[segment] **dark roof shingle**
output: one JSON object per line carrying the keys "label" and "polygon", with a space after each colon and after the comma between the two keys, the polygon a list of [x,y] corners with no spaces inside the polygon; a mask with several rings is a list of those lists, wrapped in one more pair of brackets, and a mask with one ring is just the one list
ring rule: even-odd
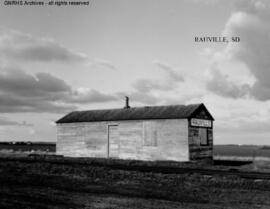
{"label": "dark roof shingle", "polygon": [[66,123],[83,122],[106,121],[130,120],[151,119],[174,119],[189,118],[198,108],[202,106],[206,109],[203,104],[193,104],[189,105],[181,105],[159,106],[153,106],[137,107],[125,109],[124,108],[120,109],[111,109],[97,110],[79,111],[75,111],[68,114],[55,122],[58,123]]}

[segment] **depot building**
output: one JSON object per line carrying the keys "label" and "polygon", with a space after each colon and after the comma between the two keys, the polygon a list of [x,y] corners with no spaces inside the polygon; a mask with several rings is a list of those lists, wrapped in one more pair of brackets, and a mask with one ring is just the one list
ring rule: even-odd
{"label": "depot building", "polygon": [[84,157],[105,158],[128,159],[154,161],[195,161],[201,159],[212,159],[213,155],[213,123],[214,119],[207,109],[204,104],[177,105],[159,106],[130,107],[127,100],[124,108],[80,111],[75,111],[68,114],[57,121],[57,137],[56,152],[61,155],[73,157]]}

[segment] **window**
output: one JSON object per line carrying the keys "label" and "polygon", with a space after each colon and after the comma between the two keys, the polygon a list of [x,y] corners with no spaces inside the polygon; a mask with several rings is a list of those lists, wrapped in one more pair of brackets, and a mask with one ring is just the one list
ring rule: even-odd
{"label": "window", "polygon": [[200,141],[200,145],[208,145],[208,139],[207,132],[207,128],[199,128],[199,135]]}
{"label": "window", "polygon": [[157,135],[156,124],[154,122],[150,121],[144,121],[143,124],[143,145],[146,146],[157,146]]}

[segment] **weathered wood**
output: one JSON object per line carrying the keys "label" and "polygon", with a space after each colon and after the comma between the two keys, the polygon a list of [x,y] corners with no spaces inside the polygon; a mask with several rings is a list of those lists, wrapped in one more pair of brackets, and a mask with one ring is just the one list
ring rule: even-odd
{"label": "weathered wood", "polygon": [[[164,119],[162,120],[143,120],[98,122],[80,123],[58,124],[58,129],[57,154],[68,156],[95,157],[108,157],[108,150],[109,152],[109,157],[125,159],[150,160],[164,160],[187,161],[189,160],[188,127],[188,119]],[[151,142],[146,144],[145,140],[151,140]],[[151,137],[146,139],[145,137]]]}
{"label": "weathered wood", "polygon": [[108,128],[108,157],[114,158],[118,158],[119,156],[119,134],[118,125],[109,125]]}
{"label": "weathered wood", "polygon": [[[189,132],[188,136],[189,140],[189,146],[190,160],[194,160],[206,158],[212,158],[213,156],[213,132],[212,127],[214,126],[208,127],[194,127],[190,122],[189,124]],[[196,117],[201,118],[208,118],[203,116],[207,116],[207,113],[202,111],[197,113]]]}

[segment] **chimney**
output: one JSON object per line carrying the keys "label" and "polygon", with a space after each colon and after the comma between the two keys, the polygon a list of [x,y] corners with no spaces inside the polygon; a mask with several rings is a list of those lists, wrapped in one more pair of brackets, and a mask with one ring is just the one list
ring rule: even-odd
{"label": "chimney", "polygon": [[130,108],[129,103],[129,97],[127,96],[125,96],[125,105],[124,109],[129,109]]}

